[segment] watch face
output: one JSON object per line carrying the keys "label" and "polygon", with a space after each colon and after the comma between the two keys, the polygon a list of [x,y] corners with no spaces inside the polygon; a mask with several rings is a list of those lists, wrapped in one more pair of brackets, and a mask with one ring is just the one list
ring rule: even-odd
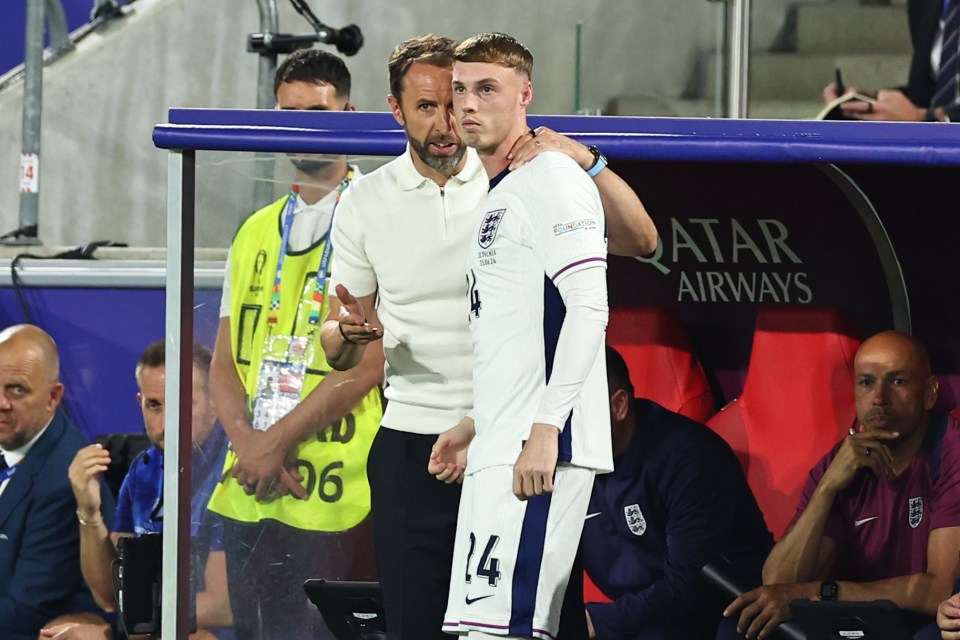
{"label": "watch face", "polygon": [[820,595],[820,600],[825,601],[834,601],[837,599],[838,591],[838,585],[834,582],[825,582],[821,584]]}

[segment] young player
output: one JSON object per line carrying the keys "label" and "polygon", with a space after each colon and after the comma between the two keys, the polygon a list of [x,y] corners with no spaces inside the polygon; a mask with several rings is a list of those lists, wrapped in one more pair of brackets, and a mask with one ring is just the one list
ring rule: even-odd
{"label": "young player", "polygon": [[491,33],[471,37],[456,48],[454,69],[454,114],[464,142],[478,151],[491,182],[481,224],[470,241],[467,265],[467,290],[474,357],[474,425],[465,422],[439,436],[430,467],[448,471],[464,448],[469,445],[444,631],[478,638],[493,636],[551,638],[557,637],[561,605],[574,561],[595,472],[610,472],[612,466],[603,345],[607,317],[606,246],[601,199],[588,174],[566,156],[548,151],[512,173],[507,155],[517,138],[530,133],[525,114],[533,95],[531,53],[521,44],[507,35]]}

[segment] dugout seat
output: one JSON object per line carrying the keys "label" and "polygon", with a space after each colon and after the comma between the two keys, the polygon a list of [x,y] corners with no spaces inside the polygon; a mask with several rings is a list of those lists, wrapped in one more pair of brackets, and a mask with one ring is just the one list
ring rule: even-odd
{"label": "dugout seat", "polygon": [[706,421],[715,411],[713,396],[702,366],[694,354],[692,344],[679,317],[670,310],[659,308],[622,307],[611,308],[606,341],[622,355],[629,369],[636,396],[649,399],[671,410],[701,422]]}
{"label": "dugout seat", "polygon": [[103,474],[104,480],[115,498],[119,497],[119,491],[123,481],[126,476],[133,461],[139,453],[150,447],[149,437],[144,433],[122,433],[102,434],[95,436],[94,442],[100,445],[109,452],[111,461],[106,472]]}
{"label": "dugout seat", "polygon": [[770,530],[779,540],[791,520],[810,469],[856,422],[853,360],[861,339],[855,325],[841,310],[833,308],[778,307],[761,309],[758,313],[747,375],[742,394],[708,421],[708,425],[728,442],[738,456]]}

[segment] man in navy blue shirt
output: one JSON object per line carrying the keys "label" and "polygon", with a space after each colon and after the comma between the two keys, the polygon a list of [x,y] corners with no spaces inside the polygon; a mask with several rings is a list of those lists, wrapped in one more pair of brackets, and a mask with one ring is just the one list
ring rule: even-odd
{"label": "man in navy blue shirt", "polygon": [[[136,375],[139,390],[138,397],[151,446],[134,459],[120,489],[113,528],[109,531],[103,520],[99,498],[91,490],[110,463],[109,452],[99,445],[92,445],[79,451],[68,472],[77,501],[80,526],[82,571],[99,605],[110,612],[117,609],[110,564],[117,558],[116,544],[121,537],[163,532],[163,476],[165,357],[164,343],[160,341],[149,345],[137,362]],[[197,632],[191,636],[192,640],[202,640],[232,638],[231,618],[226,581],[226,564],[223,549],[221,524],[216,515],[205,510],[210,494],[219,477],[226,449],[226,437],[215,418],[207,389],[211,354],[208,349],[195,344],[193,368],[193,406],[191,432],[194,443],[191,512],[191,591],[195,596]],[[49,633],[53,636],[62,629],[51,629]]]}
{"label": "man in navy blue shirt", "polygon": [[733,452],[721,438],[705,426],[644,399],[634,398],[627,367],[620,354],[608,346],[606,353],[615,472],[596,477],[583,534],[584,566],[591,579],[614,602],[586,604],[591,637],[600,640],[647,640],[713,637],[721,615],[721,607],[713,608],[698,586],[702,566],[726,558],[744,578],[759,585],[761,567],[774,542]]}

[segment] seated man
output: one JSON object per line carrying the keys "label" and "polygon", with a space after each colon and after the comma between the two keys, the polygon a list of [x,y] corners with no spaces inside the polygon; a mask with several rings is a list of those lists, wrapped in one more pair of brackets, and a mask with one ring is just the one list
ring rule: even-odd
{"label": "seated man", "polygon": [[[723,613],[737,619],[736,630],[750,637],[767,637],[779,623],[790,618],[788,604],[791,599],[865,601],[887,598],[909,613],[907,623],[915,629],[930,623],[939,603],[948,597],[958,573],[957,553],[960,548],[960,422],[956,418],[930,414],[938,395],[938,380],[933,376],[927,351],[915,338],[899,332],[889,331],[875,335],[862,344],[855,357],[855,399],[860,428],[835,446],[812,470],[791,527],[773,549],[763,568],[764,586],[739,596]],[[725,624],[721,636],[732,635],[732,625]]]}
{"label": "seated man", "polygon": [[[74,515],[76,504],[67,479],[67,468],[75,453],[88,442],[58,409],[64,392],[59,379],[59,356],[53,340],[41,329],[28,325],[18,325],[0,331],[0,638],[7,640],[24,640],[36,638],[44,622],[56,616],[97,609],[81,577],[78,538]],[[98,483],[90,486],[91,492],[112,506],[112,496]]]}
{"label": "seated man", "polygon": [[626,640],[711,637],[720,621],[720,609],[710,612],[695,584],[704,565],[724,557],[736,566],[743,579],[759,585],[761,567],[774,542],[731,447],[707,427],[648,400],[634,398],[626,363],[617,351],[608,346],[606,353],[615,472],[596,476],[583,534],[584,566],[593,580],[614,602],[586,604],[591,636],[600,640]]}
{"label": "seated man", "polygon": [[[840,106],[847,120],[956,122],[960,119],[960,100],[957,91],[957,69],[955,61],[957,54],[957,32],[960,27],[960,18],[957,14],[957,0],[907,0],[908,23],[913,50],[906,86],[878,91],[874,104],[854,99]],[[830,102],[841,93],[865,93],[860,89],[853,87],[844,88],[832,83],[823,90],[824,102]]]}
{"label": "seated man", "polygon": [[[101,517],[104,512],[97,493],[93,489],[110,463],[110,454],[97,443],[79,451],[69,469],[69,476],[77,502],[80,521],[81,566],[98,604],[110,612],[117,609],[110,564],[117,558],[116,544],[121,537],[163,532],[163,474],[165,355],[164,342],[150,344],[137,362],[138,399],[152,446],[136,457],[121,487],[112,532]],[[215,419],[207,388],[211,354],[205,347],[194,345],[193,374],[193,407],[191,431],[194,444],[191,515],[191,591],[195,596],[197,632],[191,639],[232,637],[232,621],[227,591],[225,558],[223,554],[221,525],[216,516],[206,510],[206,504],[221,471],[226,447],[226,437]],[[74,622],[49,627],[44,633],[48,637],[56,637],[61,630],[80,637]]]}

